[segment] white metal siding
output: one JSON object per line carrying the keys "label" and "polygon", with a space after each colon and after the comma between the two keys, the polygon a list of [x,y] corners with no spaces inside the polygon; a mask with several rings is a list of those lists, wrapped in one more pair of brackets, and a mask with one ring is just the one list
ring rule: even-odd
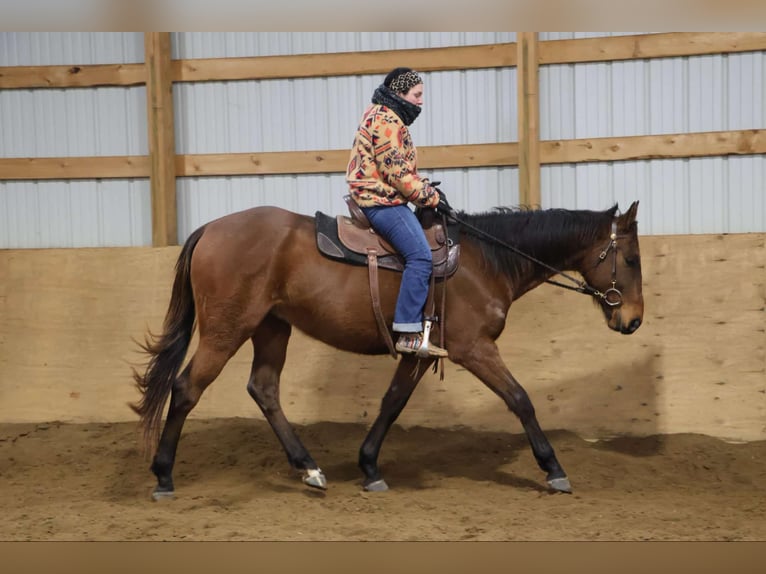
{"label": "white metal siding", "polygon": [[[66,247],[151,245],[151,206],[148,180],[76,180],[72,181],[0,181],[0,248]],[[103,87],[97,88],[15,90],[0,90],[0,157],[50,157],[148,155],[146,132],[146,104],[144,87]],[[0,66],[63,65],[82,65],[144,62],[143,33],[1,32],[0,37]]]}
{"label": "white metal siding", "polygon": [[178,59],[244,57],[384,50],[411,49],[515,42],[515,32],[255,32],[181,32],[172,34],[173,58]]}
{"label": "white metal siding", "polygon": [[[630,136],[766,128],[766,54],[759,52],[633,61],[542,66],[540,71],[541,123],[541,140]],[[541,191],[543,205],[582,209],[601,209],[616,202],[625,207],[634,199],[642,200],[639,212],[642,234],[665,234],[757,232],[766,230],[766,212],[763,199],[766,170],[766,156],[755,155],[702,158],[632,161],[542,166]],[[546,39],[568,38],[573,35],[543,34]]]}
{"label": "white metal siding", "polygon": [[766,63],[763,52],[738,54],[697,56],[665,59],[552,65],[542,66],[540,70],[540,139],[559,139],[646,135],[762,128],[766,123],[765,75]]}
{"label": "white metal siding", "polygon": [[53,89],[26,89],[0,90],[0,157],[49,157],[143,155],[149,153],[146,135],[146,98],[144,86],[126,88],[116,87]]}
{"label": "white metal siding", "polygon": [[[383,74],[365,76],[182,84],[173,86],[178,124],[176,145],[179,153],[232,153],[335,149],[350,149],[359,120]],[[410,129],[417,146],[489,143],[517,140],[515,68],[423,73],[426,87],[424,110]],[[516,33],[391,33],[179,33],[173,35],[174,57],[181,58],[261,56],[312,53],[402,49],[513,42]],[[179,237],[183,239],[204,221],[241,208],[269,204],[311,215],[318,210],[336,214],[346,210],[341,198],[348,190],[342,174],[326,176],[281,176],[179,179]],[[488,169],[423,171],[424,175],[440,180],[455,207],[475,211],[519,202],[515,169]]]}
{"label": "white metal siding", "polygon": [[81,65],[140,63],[144,61],[144,50],[143,33],[137,32],[1,32],[0,37],[0,66]]}
{"label": "white metal siding", "polygon": [[[541,134],[542,140],[766,128],[766,55],[755,53],[541,67]],[[642,234],[766,231],[763,183],[766,179],[766,159],[762,156],[723,157],[544,166],[542,170],[542,206],[602,209],[618,201],[622,207],[639,198]],[[175,84],[176,145],[178,153],[227,153],[349,148],[357,122],[381,78],[380,74],[354,77]],[[145,91],[144,87],[49,90],[0,90],[0,157],[16,157],[147,154]],[[0,247],[148,245],[152,242],[149,181],[96,181],[0,182]],[[426,100],[423,112],[411,129],[417,146],[517,142],[516,69],[426,72]],[[205,58],[402,49],[513,42],[515,33],[417,32],[277,32],[269,33],[173,33],[174,58]],[[178,179],[179,239],[183,240],[196,226],[223,214],[256,205],[273,204],[307,214],[345,212],[343,174],[256,177],[186,178]],[[143,61],[143,33],[21,33],[1,32],[0,37],[0,66],[27,65],[131,63]],[[472,212],[518,203],[517,168],[484,168],[437,170],[426,175],[439,180],[454,206]],[[540,40],[619,35],[600,33],[540,33]]]}
{"label": "white metal siding", "polygon": [[84,180],[67,182],[3,182],[0,186],[0,248],[82,247],[131,246],[152,245],[151,216],[151,200],[148,180]]}
{"label": "white metal siding", "polygon": [[[347,213],[347,208],[341,197],[347,192],[343,173],[322,175],[296,175],[232,177],[180,178],[178,182],[178,203],[179,237],[186,238],[200,225],[229,213],[260,205],[273,205],[311,216],[317,211],[333,214]],[[478,168],[469,170],[456,169],[442,170],[438,173],[426,173],[435,179],[439,178],[444,189],[450,190],[450,201],[457,208],[470,212],[483,211],[496,206],[518,204],[518,170],[514,168]],[[454,197],[461,198],[459,202]]]}
{"label": "white metal siding", "polygon": [[[177,121],[177,148],[179,153],[233,153],[350,148],[359,120],[375,89],[382,82],[380,75],[336,78],[192,83],[175,84],[174,91]],[[423,73],[426,87],[423,111],[410,129],[417,146],[493,143],[518,140],[515,109],[516,75],[513,69]]]}

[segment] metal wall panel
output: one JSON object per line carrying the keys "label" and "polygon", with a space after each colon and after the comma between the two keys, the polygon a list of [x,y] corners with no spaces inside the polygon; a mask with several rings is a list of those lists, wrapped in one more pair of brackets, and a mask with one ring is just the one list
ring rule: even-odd
{"label": "metal wall panel", "polygon": [[[180,153],[238,153],[350,148],[361,115],[382,79],[379,75],[336,78],[193,83],[174,84],[177,127],[177,148]],[[426,88],[423,112],[410,129],[417,146],[491,143],[518,140],[515,110],[516,76],[514,69],[423,73]]]}
{"label": "metal wall panel", "polygon": [[0,66],[80,65],[140,63],[144,61],[144,52],[143,33],[139,32],[0,32]]}
{"label": "metal wall panel", "polygon": [[173,58],[178,59],[244,57],[283,55],[425,48],[515,42],[515,32],[180,32],[172,34]]}
{"label": "metal wall panel", "polygon": [[543,166],[541,177],[542,201],[544,205],[576,209],[603,209],[617,203],[624,209],[634,200],[640,200],[639,216],[642,234],[677,234],[762,232],[766,230],[766,207],[764,203],[764,182],[766,178],[766,160],[762,155],[701,158],[652,160]]}
{"label": "metal wall panel", "polygon": [[[630,136],[766,128],[766,52],[643,60],[542,66],[540,70],[540,136],[541,140]],[[640,214],[642,234],[726,233],[766,231],[766,216],[763,205],[763,175],[766,171],[766,157],[759,155],[683,159],[635,161],[546,166],[542,167],[541,192],[543,205],[583,209],[602,209],[616,202],[624,207],[636,198],[642,200]],[[563,39],[593,35],[541,33],[541,39]]]}
{"label": "metal wall panel", "polygon": [[151,218],[151,200],[148,180],[76,180],[70,182],[52,181],[40,182],[16,181],[0,183],[0,248],[98,247],[129,246],[146,246],[152,244]]}
{"label": "metal wall panel", "polygon": [[[183,241],[198,227],[223,215],[261,205],[272,205],[307,215],[313,215],[317,210],[334,215],[347,213],[347,208],[342,198],[348,191],[343,174],[320,174],[316,175],[299,175],[178,178],[178,205],[179,237]],[[455,208],[472,213],[489,210],[495,207],[518,205],[518,168],[476,168],[469,170],[457,169],[441,170],[437,173],[423,172],[442,181],[442,188],[449,191],[450,201]]]}
{"label": "metal wall panel", "polygon": [[[344,77],[181,84],[174,86],[177,122],[177,148],[180,153],[234,153],[332,149],[350,149],[358,122],[382,75]],[[422,114],[410,129],[417,146],[489,143],[517,140],[515,69],[499,69],[425,73],[426,100]],[[343,33],[179,33],[173,35],[174,58],[267,56],[291,54],[403,49],[515,42],[515,33]],[[313,214],[318,209],[331,213],[346,212],[341,197],[347,190],[342,174],[318,177],[208,178],[179,183],[179,202],[186,206],[179,214],[179,238],[184,238],[209,216],[225,214],[234,206],[267,204],[287,207],[304,214]],[[517,170],[486,169],[482,170],[440,170],[437,174],[424,170],[424,174],[440,181],[455,207],[483,210],[502,204],[496,198],[518,197],[517,184],[507,186],[508,174]],[[255,203],[241,203],[242,196]]]}
{"label": "metal wall panel", "polygon": [[[541,139],[561,139],[737,129],[763,129],[766,125],[766,55],[755,53],[619,62],[545,66],[541,68]],[[763,187],[766,157],[745,156],[544,166],[542,170],[542,206],[600,209],[641,199],[642,233],[706,233],[763,231],[766,227]],[[357,77],[175,84],[176,144],[179,153],[227,153],[349,148],[360,116],[381,76],[371,75]],[[145,90],[139,87],[0,91],[0,157],[12,157],[147,154]],[[0,247],[147,245],[151,243],[150,197],[148,180],[104,182],[0,182]],[[426,72],[426,106],[411,131],[418,146],[491,143],[517,141],[516,69]],[[173,33],[174,58],[205,58],[402,49],[513,42],[515,33],[434,32],[324,33]],[[330,175],[178,179],[180,241],[195,227],[217,216],[254,205],[275,204],[303,213],[346,211],[341,198],[346,188],[342,174]],[[129,63],[144,61],[142,33],[4,33],[0,33],[0,65],[31,65]],[[436,170],[426,175],[439,180],[455,206],[472,212],[518,203],[517,168]],[[540,40],[620,35],[600,33],[540,33]]]}
{"label": "metal wall panel", "polygon": [[149,153],[146,132],[146,105],[145,86],[124,88],[118,87],[51,89],[26,89],[0,90],[0,157],[60,157],[83,156],[143,155]]}
{"label": "metal wall panel", "polygon": [[[151,206],[148,180],[77,180],[36,182],[16,181],[0,181],[0,248],[77,247],[151,245]],[[0,157],[49,157],[147,155],[145,87],[104,87],[72,89],[0,90]],[[143,33],[1,32],[0,37],[0,66],[65,65],[82,65],[144,62]]]}
{"label": "metal wall panel", "polygon": [[311,216],[317,211],[335,214],[347,212],[342,197],[345,185],[343,175],[339,174],[306,174],[304,175],[293,175],[187,178],[179,178],[178,183],[178,203],[179,237],[185,238],[200,225],[227,214],[261,205],[272,205]]}

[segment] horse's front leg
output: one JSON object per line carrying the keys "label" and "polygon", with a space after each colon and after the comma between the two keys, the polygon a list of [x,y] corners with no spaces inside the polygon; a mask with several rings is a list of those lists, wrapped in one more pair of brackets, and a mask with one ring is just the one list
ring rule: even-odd
{"label": "horse's front leg", "polygon": [[539,425],[532,403],[524,389],[512,375],[505,365],[494,342],[488,339],[476,341],[465,353],[451,353],[451,360],[462,365],[476,376],[505,402],[508,407],[519,419],[525,431],[537,462],[541,469],[546,472],[548,485],[556,491],[571,493],[571,485],[556,457],[554,450]]}
{"label": "horse's front leg", "polygon": [[418,359],[410,355],[404,355],[400,361],[391,383],[382,400],[380,411],[360,448],[359,455],[359,466],[365,476],[363,484],[364,489],[368,491],[383,491],[388,490],[388,486],[381,476],[378,466],[378,458],[383,441],[388,431],[407,403],[413,391],[424,374],[433,362],[433,359]]}

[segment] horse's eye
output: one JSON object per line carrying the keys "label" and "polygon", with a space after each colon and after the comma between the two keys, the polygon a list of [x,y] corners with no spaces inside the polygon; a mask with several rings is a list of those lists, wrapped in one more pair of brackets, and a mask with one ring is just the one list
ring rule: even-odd
{"label": "horse's eye", "polygon": [[638,264],[640,260],[638,257],[630,256],[626,257],[625,258],[625,262],[628,267],[636,267]]}

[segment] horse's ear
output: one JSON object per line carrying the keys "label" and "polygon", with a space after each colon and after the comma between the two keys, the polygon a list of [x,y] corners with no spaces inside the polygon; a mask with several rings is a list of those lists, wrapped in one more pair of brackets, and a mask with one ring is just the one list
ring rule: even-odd
{"label": "horse's ear", "polygon": [[636,221],[636,217],[639,201],[634,201],[626,212],[619,217],[620,224],[626,228],[630,226]]}

